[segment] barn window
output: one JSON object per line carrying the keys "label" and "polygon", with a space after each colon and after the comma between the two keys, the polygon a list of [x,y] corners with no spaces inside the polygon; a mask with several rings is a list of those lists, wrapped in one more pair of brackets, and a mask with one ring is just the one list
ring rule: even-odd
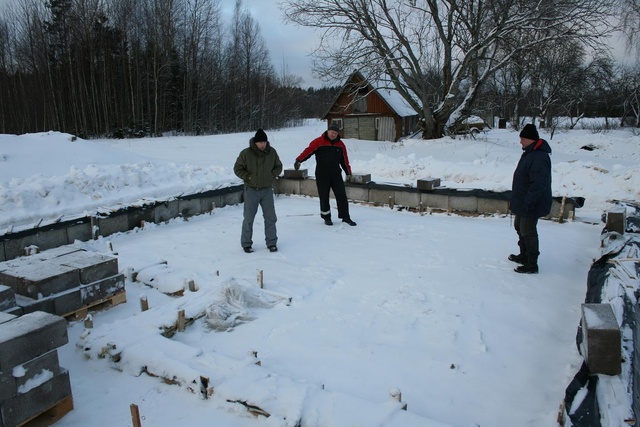
{"label": "barn window", "polygon": [[353,103],[353,112],[356,113],[360,113],[367,112],[367,107],[366,96],[358,95],[355,99]]}
{"label": "barn window", "polygon": [[343,123],[342,119],[332,119],[331,122],[331,124],[336,124],[338,125],[340,129],[343,129]]}

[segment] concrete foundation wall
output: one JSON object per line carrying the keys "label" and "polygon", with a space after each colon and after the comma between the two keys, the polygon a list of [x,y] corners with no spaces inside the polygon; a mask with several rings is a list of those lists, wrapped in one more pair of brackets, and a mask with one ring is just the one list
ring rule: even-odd
{"label": "concrete foundation wall", "polygon": [[101,212],[93,215],[76,217],[72,220],[55,222],[25,229],[18,231],[10,231],[0,236],[0,262],[14,259],[26,254],[26,248],[35,246],[41,251],[70,244],[76,241],[87,241],[99,236],[108,236],[115,233],[128,231],[141,226],[146,222],[151,223],[162,223],[178,217],[188,217],[209,212],[216,207],[239,204],[243,199],[243,185],[237,185],[229,187],[165,201],[160,201],[139,206],[133,206],[105,213]]}
{"label": "concrete foundation wall", "polygon": [[[115,233],[128,231],[141,226],[146,222],[161,223],[179,217],[185,218],[209,212],[216,207],[239,204],[243,202],[243,185],[229,187],[139,206],[132,206],[111,212],[76,218],[65,222],[58,222],[15,232],[8,232],[0,236],[0,262],[13,259],[23,255],[28,247],[36,245],[40,251],[70,244],[77,240],[86,241],[99,236],[107,236]],[[345,185],[348,198],[354,201],[388,206],[390,202],[394,205],[419,210],[430,210],[479,214],[508,214],[508,193],[496,193],[436,188],[432,190],[427,190],[399,185],[347,182]],[[290,179],[282,177],[273,182],[275,194],[288,194],[318,197],[315,179]],[[558,219],[562,211],[563,220],[573,218],[576,206],[572,199],[567,199],[563,208],[560,198],[554,198],[551,212],[547,219]]]}
{"label": "concrete foundation wall", "polygon": [[[508,200],[509,192],[493,193],[488,191],[445,189],[422,190],[416,187],[409,187],[398,185],[378,184],[371,182],[360,184],[353,182],[345,182],[347,196],[350,200],[387,206],[391,203],[395,206],[399,206],[419,210],[435,210],[488,215],[509,213],[509,204]],[[279,178],[274,185],[274,189],[277,194],[290,194],[318,197],[315,179],[311,178],[303,179],[295,179]],[[574,218],[576,203],[571,199],[566,199],[563,209],[561,198],[554,198],[550,214],[545,219],[559,219],[561,210],[563,219]],[[333,198],[333,192],[329,197]]]}

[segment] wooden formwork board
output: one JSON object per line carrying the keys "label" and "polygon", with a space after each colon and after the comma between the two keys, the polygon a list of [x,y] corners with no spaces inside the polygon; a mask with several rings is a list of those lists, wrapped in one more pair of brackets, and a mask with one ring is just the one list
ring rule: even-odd
{"label": "wooden formwork board", "polygon": [[126,291],[123,291],[103,299],[94,302],[90,304],[72,312],[68,313],[62,316],[70,320],[78,320],[86,318],[88,314],[89,310],[97,311],[100,310],[104,310],[116,305],[126,302]]}
{"label": "wooden formwork board", "polygon": [[54,424],[58,421],[74,408],[72,396],[68,396],[48,409],[17,426],[18,427],[41,427],[50,426]]}

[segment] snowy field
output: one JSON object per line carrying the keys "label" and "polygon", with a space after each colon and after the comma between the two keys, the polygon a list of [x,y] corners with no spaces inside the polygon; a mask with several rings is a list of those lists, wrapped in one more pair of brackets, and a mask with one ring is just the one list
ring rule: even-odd
{"label": "snowy field", "polygon": [[[127,303],[93,315],[94,329],[85,331],[82,321],[69,324],[70,343],[60,350],[60,365],[70,370],[75,409],[56,424],[62,426],[131,426],[130,404],[139,405],[143,426],[214,425],[234,427],[258,426],[318,426],[335,427],[352,426],[553,426],[565,389],[582,362],[574,344],[590,263],[599,256],[600,216],[614,199],[639,200],[639,138],[627,130],[600,134],[581,130],[557,133],[552,141],[553,194],[587,198],[571,223],[540,221],[540,275],[518,275],[506,257],[518,248],[509,216],[471,218],[444,214],[422,215],[351,203],[351,213],[358,226],[325,226],[318,216],[318,199],[296,196],[277,196],[279,252],[271,253],[264,247],[261,216],[254,226],[254,254],[244,254],[239,245],[242,206],[219,207],[213,213],[86,242],[77,246],[105,253],[114,248],[122,273],[139,272],[138,281],[126,281]],[[218,136],[121,140],[71,141],[70,135],[50,133],[18,136],[0,135],[0,229],[17,229],[75,214],[240,183],[231,170],[236,157],[253,133]],[[478,138],[396,143],[346,140],[354,173],[370,173],[374,181],[414,185],[417,178],[438,177],[445,186],[506,191],[521,151],[516,132],[496,129]],[[302,128],[266,132],[287,169],[309,141],[322,132],[325,124],[314,122]],[[172,324],[181,308],[190,317],[207,314],[168,339],[160,335],[162,328]],[[205,400],[192,380],[207,375],[214,393]],[[175,297],[160,292],[183,288],[192,279],[199,290]],[[98,356],[107,345],[116,345],[119,362]],[[240,401],[262,408],[272,416],[252,415]],[[400,390],[407,412],[389,395]],[[150,310],[140,313],[140,297],[148,298]],[[263,272],[264,290],[257,285],[257,271]],[[170,385],[144,371],[178,382]],[[313,176],[312,159],[304,164]]]}

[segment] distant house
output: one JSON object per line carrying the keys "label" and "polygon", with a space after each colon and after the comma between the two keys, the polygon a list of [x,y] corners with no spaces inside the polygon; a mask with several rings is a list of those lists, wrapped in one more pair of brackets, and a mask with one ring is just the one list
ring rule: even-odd
{"label": "distant house", "polygon": [[360,72],[355,71],[348,79],[324,117],[329,124],[336,122],[341,128],[341,137],[367,140],[386,141],[395,141],[414,132],[418,119],[418,114],[397,91],[388,89],[381,89],[367,81]]}

